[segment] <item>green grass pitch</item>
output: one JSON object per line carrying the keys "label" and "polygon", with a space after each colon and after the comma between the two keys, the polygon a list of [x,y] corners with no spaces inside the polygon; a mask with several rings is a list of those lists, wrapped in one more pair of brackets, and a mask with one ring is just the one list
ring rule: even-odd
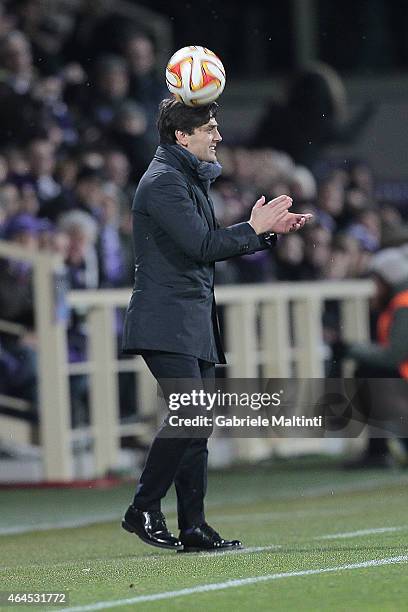
{"label": "green grass pitch", "polygon": [[[8,592],[67,592],[70,598],[66,608],[80,611],[113,609],[122,610],[207,612],[271,610],[350,611],[408,611],[408,473],[396,470],[343,472],[333,462],[298,459],[210,474],[207,510],[207,521],[226,537],[240,537],[247,548],[242,552],[224,553],[179,554],[149,547],[121,529],[119,520],[132,495],[133,483],[105,490],[0,490],[0,571],[2,596]],[[164,506],[170,528],[176,533],[174,498],[171,492]],[[58,609],[62,606],[5,605],[4,600],[0,610]]]}

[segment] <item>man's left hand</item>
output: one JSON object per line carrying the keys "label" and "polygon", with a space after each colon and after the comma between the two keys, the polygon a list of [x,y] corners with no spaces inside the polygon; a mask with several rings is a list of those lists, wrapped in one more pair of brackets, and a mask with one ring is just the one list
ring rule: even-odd
{"label": "man's left hand", "polygon": [[287,212],[284,218],[280,221],[274,226],[274,232],[280,234],[285,234],[297,231],[304,227],[305,224],[312,219],[313,215],[311,214],[299,214]]}

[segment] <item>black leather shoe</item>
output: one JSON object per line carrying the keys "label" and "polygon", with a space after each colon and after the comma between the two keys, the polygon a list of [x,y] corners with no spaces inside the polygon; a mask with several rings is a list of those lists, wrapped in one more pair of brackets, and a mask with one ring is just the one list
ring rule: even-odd
{"label": "black leather shoe", "polygon": [[166,524],[164,515],[159,511],[143,511],[138,509],[131,505],[126,512],[122,522],[122,527],[127,531],[131,533],[135,533],[142,541],[153,546],[168,549],[177,550],[182,548],[182,543],[173,534],[168,531]]}
{"label": "black leather shoe", "polygon": [[243,547],[241,542],[237,540],[225,540],[211,527],[207,523],[203,523],[202,525],[195,527],[193,531],[187,533],[182,531],[180,533],[180,540],[183,545],[183,549],[179,552],[221,551],[237,549],[242,549]]}

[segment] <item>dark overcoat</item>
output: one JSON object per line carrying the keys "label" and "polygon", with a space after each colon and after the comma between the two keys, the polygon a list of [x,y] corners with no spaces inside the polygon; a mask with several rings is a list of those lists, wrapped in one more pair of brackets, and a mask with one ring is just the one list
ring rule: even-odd
{"label": "dark overcoat", "polygon": [[213,205],[209,195],[209,181],[200,180],[195,165],[178,145],[161,145],[138,186],[132,207],[135,260],[135,282],[125,319],[123,339],[123,352],[135,355],[146,349],[182,353],[215,363],[226,363],[221,344],[214,295],[214,276],[215,262],[239,255],[248,254],[270,247],[270,243],[258,235],[247,222],[221,229],[215,218]]}

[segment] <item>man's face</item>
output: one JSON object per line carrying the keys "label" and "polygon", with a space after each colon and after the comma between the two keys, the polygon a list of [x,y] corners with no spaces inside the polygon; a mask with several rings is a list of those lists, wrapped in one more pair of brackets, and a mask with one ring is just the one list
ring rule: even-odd
{"label": "man's face", "polygon": [[176,130],[176,136],[178,143],[184,146],[201,161],[213,162],[217,161],[216,152],[216,147],[219,142],[221,142],[222,138],[218,130],[218,125],[215,118],[211,118],[209,122],[197,128],[195,128],[192,134],[187,134]]}

